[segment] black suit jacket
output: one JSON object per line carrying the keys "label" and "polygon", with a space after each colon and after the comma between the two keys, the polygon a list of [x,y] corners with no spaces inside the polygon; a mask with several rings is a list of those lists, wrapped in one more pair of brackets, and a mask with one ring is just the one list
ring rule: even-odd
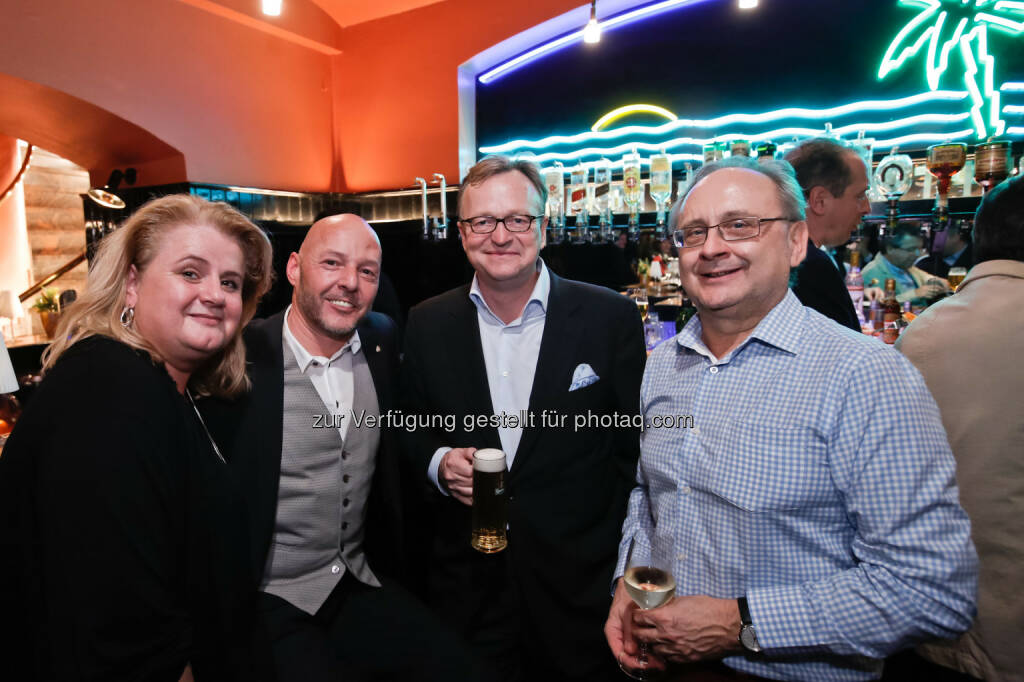
{"label": "black suit jacket", "polygon": [[914,265],[924,271],[942,278],[948,277],[949,270],[953,267],[963,267],[969,270],[974,265],[973,252],[973,242],[968,242],[966,247],[952,265],[946,263],[941,254],[930,254],[917,261]]}
{"label": "black suit jacket", "polygon": [[[472,628],[498,587],[489,581],[495,561],[506,560],[529,622],[522,624],[542,639],[565,672],[580,673],[609,658],[602,630],[610,603],[610,587],[628,496],[634,485],[640,435],[637,428],[574,428],[576,415],[639,415],[639,389],[645,356],[640,315],[632,301],[604,288],[559,278],[553,272],[543,334],[529,404],[536,423],[525,428],[506,482],[509,513],[509,544],[504,557],[482,554],[470,548],[470,508],[430,487],[430,503],[436,513],[430,571],[431,602],[463,633]],[[417,415],[454,415],[455,431],[419,428],[407,434],[406,453],[424,481],[430,459],[439,446],[502,448],[497,428],[465,429],[464,418],[493,413],[476,312],[465,285],[422,303],[409,313],[402,376],[402,399],[406,412]],[[600,379],[596,383],[570,392],[574,371],[580,363],[588,363]],[[566,416],[564,428],[542,427],[543,412]]]}
{"label": "black suit jacket", "polygon": [[[245,331],[247,362],[252,390],[234,402],[204,400],[203,412],[216,441],[220,444],[246,498],[249,512],[253,574],[262,579],[275,527],[282,448],[283,376],[283,329],[284,311],[269,318],[252,322]],[[365,547],[372,570],[401,578],[402,555],[401,492],[400,472],[392,433],[382,430],[368,510]],[[398,361],[394,322],[384,314],[370,312],[358,327],[361,346],[374,382],[381,415],[392,406]]]}
{"label": "black suit jacket", "polygon": [[849,328],[859,332],[861,328],[842,274],[828,256],[808,240],[807,253],[806,258],[797,271],[797,281],[793,291],[801,302],[811,308]]}

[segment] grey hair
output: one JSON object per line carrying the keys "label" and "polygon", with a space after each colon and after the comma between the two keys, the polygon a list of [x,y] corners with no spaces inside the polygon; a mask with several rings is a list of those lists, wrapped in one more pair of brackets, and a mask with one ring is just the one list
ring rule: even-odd
{"label": "grey hair", "polygon": [[734,156],[706,164],[701,167],[684,193],[672,207],[668,224],[671,229],[675,229],[686,200],[698,183],[715,172],[727,168],[738,168],[751,170],[767,177],[774,183],[782,209],[783,217],[792,222],[805,220],[806,201],[791,164],[783,160],[767,160],[759,161],[743,156]]}

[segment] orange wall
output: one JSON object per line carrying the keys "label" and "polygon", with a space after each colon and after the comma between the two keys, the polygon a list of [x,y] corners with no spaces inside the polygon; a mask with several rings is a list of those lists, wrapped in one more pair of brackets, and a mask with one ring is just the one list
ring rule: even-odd
{"label": "orange wall", "polygon": [[[175,0],[50,0],[28,4],[22,0],[0,0],[5,39],[0,42],[0,72],[41,84],[89,102],[148,131],[184,155],[187,180],[286,189],[326,191],[332,186],[331,57],[246,27]],[[18,106],[0,91],[0,107]],[[141,171],[138,184],[151,184]],[[20,131],[3,130],[11,136]]]}
{"label": "orange wall", "polygon": [[[342,30],[295,24],[323,20],[323,13],[306,6],[286,28],[317,40],[337,40],[340,56],[331,56],[207,12],[186,0],[51,0],[29,3],[19,0],[0,0],[5,39],[0,42],[0,72],[70,95],[144,130],[184,157],[184,180],[302,191],[361,191],[411,186],[413,177],[440,171],[454,184],[458,179],[458,103],[456,74],[459,64],[501,40],[581,4],[582,0],[449,0]],[[19,116],[4,115],[4,108],[31,107],[5,91],[0,78],[0,125]],[[92,170],[94,179],[107,176],[101,162],[70,158]],[[156,184],[143,163],[137,185]],[[222,0],[221,4],[237,9],[253,4],[252,0]],[[85,130],[62,128],[50,134],[83,135]],[[25,131],[0,129],[0,133],[24,137]],[[158,182],[169,181],[164,165]],[[311,0],[284,0],[288,3],[310,4]]]}
{"label": "orange wall", "polygon": [[442,172],[451,184],[458,183],[458,115],[457,66],[490,46],[584,3],[579,0],[526,0],[494,2],[477,0],[451,0],[350,28],[343,33],[344,52],[337,60],[334,89],[336,94],[336,157],[340,162],[339,187],[353,192],[413,186],[415,176],[427,177],[434,172]]}

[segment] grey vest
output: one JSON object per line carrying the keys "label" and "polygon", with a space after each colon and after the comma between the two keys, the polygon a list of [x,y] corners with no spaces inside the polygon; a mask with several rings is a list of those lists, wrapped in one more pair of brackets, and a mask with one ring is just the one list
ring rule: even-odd
{"label": "grey vest", "polygon": [[[275,528],[262,590],[280,597],[307,613],[315,614],[348,569],[361,582],[374,586],[380,585],[367,563],[363,548],[367,502],[372,481],[380,433],[365,424],[359,429],[351,418],[344,444],[331,417],[333,411],[326,408],[310,379],[301,373],[290,347],[284,342],[284,379],[281,469]],[[364,353],[353,354],[353,413],[375,416],[379,414],[378,400]]]}

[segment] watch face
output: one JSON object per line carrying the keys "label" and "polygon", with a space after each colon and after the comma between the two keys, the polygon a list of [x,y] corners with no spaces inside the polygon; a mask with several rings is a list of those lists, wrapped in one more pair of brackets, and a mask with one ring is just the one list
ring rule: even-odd
{"label": "watch face", "polygon": [[740,641],[743,646],[750,651],[756,653],[761,652],[762,648],[758,642],[755,631],[752,625],[747,624],[742,626],[740,633]]}

